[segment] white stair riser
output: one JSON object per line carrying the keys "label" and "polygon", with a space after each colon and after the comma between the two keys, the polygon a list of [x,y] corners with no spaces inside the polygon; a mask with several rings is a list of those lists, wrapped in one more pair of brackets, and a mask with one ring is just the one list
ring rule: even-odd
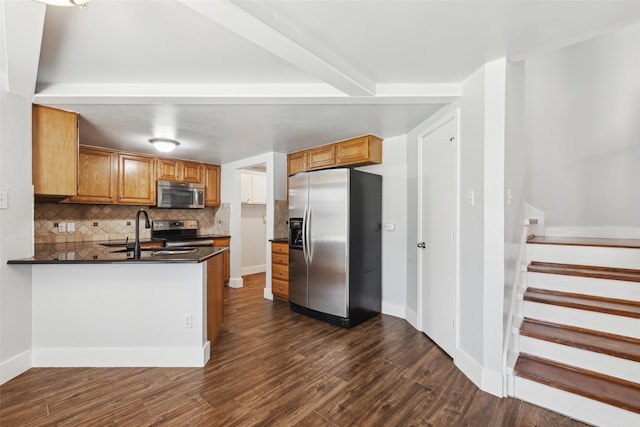
{"label": "white stair riser", "polygon": [[543,244],[527,244],[527,259],[531,261],[598,266],[602,266],[633,269],[640,269],[640,250],[629,248],[612,248],[602,247],[580,246],[551,245]]}
{"label": "white stair riser", "polygon": [[594,278],[532,272],[528,272],[528,286],[532,288],[537,288],[558,291],[598,296],[636,301],[640,301],[640,283],[636,282]]}
{"label": "white stair riser", "polygon": [[604,427],[627,427],[640,425],[640,414],[638,414],[590,399],[523,378],[515,376],[514,381],[514,397],[552,410],[578,420],[591,424]]}
{"label": "white stair riser", "polygon": [[521,335],[519,341],[519,348],[520,352],[540,357],[573,366],[601,373],[615,377],[620,378],[640,384],[640,363],[633,361],[564,345],[538,339]]}
{"label": "white stair riser", "polygon": [[636,338],[640,339],[640,319],[614,315],[603,313],[577,309],[529,301],[524,301],[524,316],[528,318],[566,325],[573,326]]}

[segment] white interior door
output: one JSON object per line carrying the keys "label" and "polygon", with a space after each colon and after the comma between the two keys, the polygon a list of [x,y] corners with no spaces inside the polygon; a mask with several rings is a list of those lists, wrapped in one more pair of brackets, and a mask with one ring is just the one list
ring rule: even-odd
{"label": "white interior door", "polygon": [[456,121],[452,119],[421,139],[420,213],[420,231],[421,237],[418,245],[420,269],[420,318],[422,331],[453,358],[455,347],[455,339],[456,255],[455,235],[456,213]]}

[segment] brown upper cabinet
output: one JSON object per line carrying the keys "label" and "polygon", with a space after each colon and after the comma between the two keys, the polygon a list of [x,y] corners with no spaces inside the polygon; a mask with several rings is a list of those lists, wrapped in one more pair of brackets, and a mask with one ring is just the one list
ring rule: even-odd
{"label": "brown upper cabinet", "polygon": [[116,202],[117,186],[117,155],[111,150],[85,146],[79,146],[78,175],[77,194],[68,200],[69,202],[84,203],[101,203],[110,204]]}
{"label": "brown upper cabinet", "polygon": [[32,105],[32,178],[35,196],[50,196],[61,198],[75,195],[77,182],[78,142],[78,114],[76,113],[39,105]]}
{"label": "brown upper cabinet", "polygon": [[382,139],[372,135],[368,135],[318,147],[303,151],[292,153],[288,155],[288,175],[303,171],[318,169],[328,168],[336,166],[363,166],[382,163]]}
{"label": "brown upper cabinet", "polygon": [[288,155],[288,174],[289,176],[299,172],[308,170],[307,162],[308,154],[305,150],[301,152],[292,153]]}
{"label": "brown upper cabinet", "polygon": [[205,206],[219,206],[221,202],[220,201],[220,166],[218,165],[204,164],[205,190]]}
{"label": "brown upper cabinet", "polygon": [[196,183],[202,183],[203,179],[203,164],[196,162],[162,158],[157,158],[157,173],[156,178],[159,180],[166,180]]}
{"label": "brown upper cabinet", "polygon": [[138,154],[126,153],[118,153],[118,198],[117,203],[125,204],[146,205],[153,205],[156,203],[155,178],[155,157]]}
{"label": "brown upper cabinet", "polygon": [[309,170],[325,168],[330,167],[335,165],[335,147],[333,144],[308,150],[308,168]]}
{"label": "brown upper cabinet", "polygon": [[369,164],[377,164],[382,163],[382,140],[372,135],[368,135],[362,137],[340,142],[336,144],[336,165],[347,165],[358,164],[362,165]]}

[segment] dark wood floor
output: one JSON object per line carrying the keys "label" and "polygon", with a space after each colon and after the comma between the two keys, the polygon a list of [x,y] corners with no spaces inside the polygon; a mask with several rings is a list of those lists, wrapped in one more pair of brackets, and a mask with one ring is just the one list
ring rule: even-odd
{"label": "dark wood floor", "polygon": [[211,360],[205,368],[45,368],[32,369],[0,387],[0,426],[77,425],[116,425],[139,426],[153,425],[260,426],[532,426],[579,426],[583,424],[550,411],[510,398],[501,399],[480,391],[455,368],[451,359],[429,340],[402,319],[381,315],[349,331],[291,312],[286,302],[263,300],[264,274],[245,276],[245,287],[240,289],[225,288],[225,323],[222,333],[212,347]]}

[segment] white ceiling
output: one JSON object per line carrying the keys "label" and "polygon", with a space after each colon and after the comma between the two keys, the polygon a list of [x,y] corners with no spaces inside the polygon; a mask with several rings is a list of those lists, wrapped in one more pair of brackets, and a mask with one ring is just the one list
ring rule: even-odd
{"label": "white ceiling", "polygon": [[182,143],[173,156],[222,164],[269,151],[288,152],[370,133],[386,138],[404,134],[460,94],[460,83],[484,63],[506,56],[510,60],[519,60],[540,52],[574,43],[640,21],[640,1],[402,1],[388,0],[316,1],[93,0],[85,10],[47,6],[35,102],[80,112],[80,143],[150,153],[149,137],[174,137]]}

